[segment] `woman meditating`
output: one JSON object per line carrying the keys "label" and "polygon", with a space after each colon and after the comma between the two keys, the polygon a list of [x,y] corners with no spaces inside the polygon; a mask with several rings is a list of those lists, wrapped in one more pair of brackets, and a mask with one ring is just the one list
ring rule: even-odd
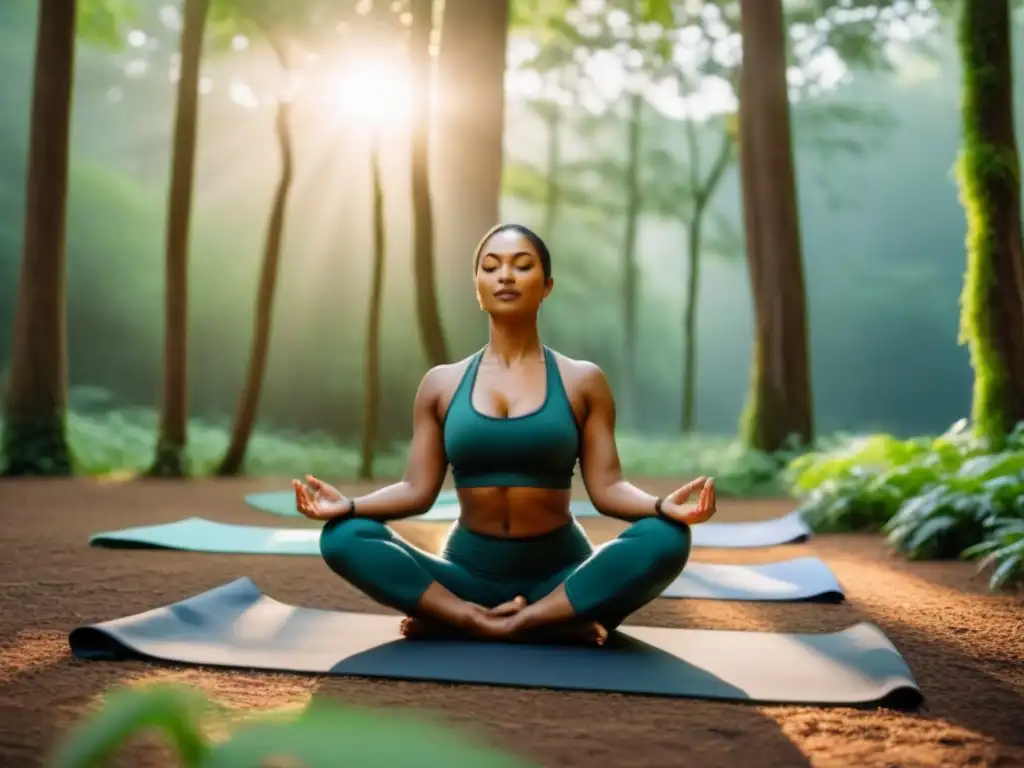
{"label": "woman meditating", "polygon": [[[489,232],[480,243],[474,261],[474,281],[480,308],[490,316],[489,340],[483,350],[460,362],[433,368],[423,378],[414,401],[414,431],[404,479],[369,494],[352,499],[312,476],[293,482],[299,512],[324,524],[320,539],[321,555],[334,572],[376,601],[406,614],[401,630],[408,637],[453,633],[498,640],[557,639],[601,644],[627,616],[655,598],[680,574],[688,559],[691,541],[689,526],[706,521],[715,513],[714,480],[701,477],[659,499],[624,480],[615,442],[615,405],[607,379],[596,364],[569,359],[543,346],[538,333],[538,312],[554,286],[550,253],[540,237],[518,225],[500,225]],[[440,556],[413,547],[385,523],[426,513],[436,500],[450,463],[458,495],[461,517],[452,525]],[[587,492],[599,513],[632,523],[618,538],[595,550],[570,511],[571,481],[578,461]]]}

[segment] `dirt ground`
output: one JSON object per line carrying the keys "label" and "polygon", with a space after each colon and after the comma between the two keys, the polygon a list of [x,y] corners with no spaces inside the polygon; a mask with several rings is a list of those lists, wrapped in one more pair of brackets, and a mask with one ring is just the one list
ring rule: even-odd
{"label": "dirt ground", "polygon": [[[547,766],[875,766],[1024,766],[1024,597],[990,596],[969,563],[908,564],[891,555],[876,536],[822,536],[805,545],[753,551],[696,550],[692,559],[720,562],[761,562],[812,552],[827,561],[847,590],[848,602],[838,605],[659,600],[633,617],[632,623],[678,627],[790,631],[832,631],[865,619],[877,623],[905,655],[925,695],[926,707],[921,713],[800,707],[767,707],[671,699],[177,668],[136,662],[83,662],[70,657],[66,635],[77,624],[101,621],[163,605],[246,575],[279,600],[316,607],[384,611],[337,580],[316,557],[226,556],[170,552],[91,549],[86,543],[91,532],[198,516],[226,522],[299,526],[307,521],[281,520],[249,510],[241,501],[245,493],[286,488],[285,480],[168,482],[18,481],[0,483],[0,513],[5,524],[0,584],[0,766],[39,766],[62,729],[96,703],[103,690],[116,683],[174,680],[197,684],[225,705],[244,711],[303,706],[315,694],[354,704],[425,708],[480,731],[490,740]],[[781,515],[791,507],[787,502],[723,502],[718,520],[740,520]],[[160,748],[142,743],[121,761],[127,765],[174,765]],[[399,524],[402,533],[421,546],[433,547],[443,529],[434,523]],[[598,519],[586,526],[597,542],[614,535],[622,524]],[[656,493],[672,489],[672,481],[636,481]]]}

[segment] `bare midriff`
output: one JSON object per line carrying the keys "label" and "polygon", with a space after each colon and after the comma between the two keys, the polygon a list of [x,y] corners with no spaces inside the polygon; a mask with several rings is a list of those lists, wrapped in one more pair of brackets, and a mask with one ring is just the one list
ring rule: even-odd
{"label": "bare midriff", "polygon": [[565,526],[571,519],[570,502],[571,490],[521,487],[480,487],[457,489],[460,506],[460,525],[476,533],[488,536],[504,538],[526,538],[544,535]]}

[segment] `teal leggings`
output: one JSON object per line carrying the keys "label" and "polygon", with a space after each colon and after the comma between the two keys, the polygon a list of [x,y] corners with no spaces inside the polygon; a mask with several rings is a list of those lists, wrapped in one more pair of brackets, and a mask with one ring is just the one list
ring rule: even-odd
{"label": "teal leggings", "polygon": [[655,518],[637,520],[618,537],[595,550],[576,521],[548,534],[533,538],[505,539],[480,535],[454,523],[439,556],[414,547],[381,522],[361,518],[341,519],[325,523],[319,545],[325,562],[338,575],[376,601],[411,616],[418,615],[417,602],[432,582],[437,582],[462,599],[491,608],[522,594],[530,604],[539,600],[564,583],[566,594],[578,618],[601,622],[608,630],[617,627],[627,616],[655,598],[680,574],[688,559],[691,543],[690,528]]}

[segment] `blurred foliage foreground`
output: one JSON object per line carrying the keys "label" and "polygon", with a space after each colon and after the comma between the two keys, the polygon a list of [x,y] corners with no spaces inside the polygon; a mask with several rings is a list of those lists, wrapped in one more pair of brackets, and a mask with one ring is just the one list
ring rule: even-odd
{"label": "blurred foliage foreground", "polygon": [[[620,433],[617,439],[625,472],[632,477],[679,477],[714,476],[721,496],[747,498],[793,495],[802,499],[800,509],[813,529],[820,532],[884,532],[890,545],[912,559],[966,558],[979,561],[979,569],[991,571],[990,586],[994,591],[1024,583],[1024,423],[997,449],[984,445],[962,420],[940,437],[901,440],[889,435],[835,436],[821,440],[809,450],[770,455],[745,450],[738,440],[704,435],[665,437]],[[93,395],[74,391],[67,425],[78,474],[142,473],[150,460],[156,439],[157,415],[152,409],[111,409],[96,406]],[[338,480],[355,478],[360,464],[359,446],[341,444],[329,435],[263,431],[255,432],[247,450],[246,472],[255,476],[299,476],[310,473]],[[210,473],[228,443],[227,425],[193,419],[190,425],[189,470],[194,476]],[[381,478],[401,476],[407,446],[393,445],[375,458],[374,471]]]}
{"label": "blurred foliage foreground", "polygon": [[64,739],[48,763],[53,768],[97,768],[109,764],[137,738],[154,732],[163,735],[183,768],[239,768],[243,766],[301,765],[307,768],[335,768],[339,765],[390,768],[531,768],[531,764],[485,745],[465,731],[452,728],[432,718],[378,710],[354,709],[314,702],[299,713],[277,713],[239,718],[213,703],[197,688],[168,684],[118,687],[107,695],[100,709],[83,720]]}

